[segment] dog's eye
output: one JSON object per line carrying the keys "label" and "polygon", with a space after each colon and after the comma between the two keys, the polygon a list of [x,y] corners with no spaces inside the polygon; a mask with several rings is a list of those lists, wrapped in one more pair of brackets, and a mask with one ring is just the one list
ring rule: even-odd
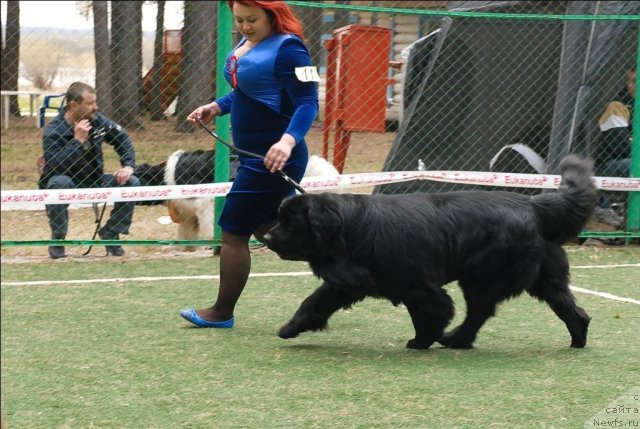
{"label": "dog's eye", "polygon": [[292,221],[292,215],[291,217],[289,213],[283,213],[280,217],[279,219],[279,223],[283,225],[289,225]]}

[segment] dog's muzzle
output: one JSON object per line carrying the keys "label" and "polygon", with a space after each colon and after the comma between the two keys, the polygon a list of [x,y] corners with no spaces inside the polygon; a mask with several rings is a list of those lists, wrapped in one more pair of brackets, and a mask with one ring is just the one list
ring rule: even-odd
{"label": "dog's muzzle", "polygon": [[272,241],[272,237],[271,233],[267,232],[263,237],[263,241],[266,246],[269,247]]}

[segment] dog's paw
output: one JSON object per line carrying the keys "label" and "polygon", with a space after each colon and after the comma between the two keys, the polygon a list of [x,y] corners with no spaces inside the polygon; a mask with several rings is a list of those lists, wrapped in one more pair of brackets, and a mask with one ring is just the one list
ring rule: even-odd
{"label": "dog's paw", "polygon": [[587,340],[588,329],[591,319],[583,310],[579,322],[579,330],[575,330],[572,334],[571,348],[583,348],[586,346]]}
{"label": "dog's paw", "polygon": [[413,349],[428,349],[433,343],[433,341],[429,342],[423,342],[417,341],[414,337],[414,339],[409,340],[406,345],[406,348]]}
{"label": "dog's paw", "polygon": [[583,348],[586,346],[587,340],[587,334],[586,330],[583,334],[572,337],[572,341],[570,347],[575,348]]}
{"label": "dog's paw", "polygon": [[474,349],[473,342],[456,335],[453,333],[446,333],[437,341],[442,345],[448,348],[455,349]]}
{"label": "dog's paw", "polygon": [[573,348],[584,348],[586,345],[586,336],[584,339],[578,340],[572,340],[570,347]]}
{"label": "dog's paw", "polygon": [[299,335],[300,331],[289,324],[287,324],[280,329],[278,333],[278,336],[283,339],[288,339],[297,337]]}

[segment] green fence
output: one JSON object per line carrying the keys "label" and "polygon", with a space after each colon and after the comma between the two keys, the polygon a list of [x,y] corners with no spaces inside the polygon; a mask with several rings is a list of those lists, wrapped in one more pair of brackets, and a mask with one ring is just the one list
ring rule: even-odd
{"label": "green fence", "polygon": [[[637,110],[637,100],[625,98],[628,72],[640,63],[639,38],[640,6],[634,2],[575,2],[555,1],[519,2],[369,1],[317,2],[289,1],[304,26],[307,45],[321,75],[319,117],[306,139],[312,153],[323,155],[349,173],[410,170],[483,171],[516,174],[555,174],[561,157],[572,152],[595,157],[598,177],[626,177],[610,168],[609,161],[628,159],[626,176],[640,177],[640,145],[638,117],[633,118],[633,127],[624,125],[625,113],[608,129],[606,113],[610,103],[619,100],[628,113]],[[64,92],[70,83],[79,79],[96,86],[102,111],[124,127],[136,149],[137,164],[161,165],[177,150],[217,152],[210,180],[227,181],[230,155],[205,133],[184,123],[187,112],[229,90],[221,73],[227,53],[239,39],[225,2],[184,3],[182,28],[112,34],[106,44],[99,36],[108,19],[93,1],[94,32],[55,29],[22,29],[20,36],[20,67],[15,67],[20,91],[39,91],[43,95]],[[2,254],[24,246],[114,244],[92,238],[96,219],[91,205],[81,205],[70,211],[69,231],[63,241],[52,242],[49,222],[42,207],[26,207],[22,210],[2,211]],[[39,176],[34,163],[42,153],[41,133],[34,118],[13,118],[2,126],[2,190],[36,189]],[[116,242],[132,246],[217,246],[219,234],[210,225],[186,236],[182,225],[158,223],[168,215],[166,204],[136,205],[129,235]],[[604,189],[601,206],[582,237],[640,238],[640,194]],[[438,192],[454,189],[489,188],[464,184],[417,181],[354,190],[367,193]],[[131,7],[113,1],[111,17],[123,17],[135,28],[138,19],[157,12],[137,1]],[[115,171],[120,161],[108,145],[104,146],[106,172]],[[228,118],[219,118],[214,126],[223,139],[230,140]],[[97,62],[106,55],[111,72],[108,86]],[[606,146],[613,130],[627,143]],[[534,194],[541,189],[508,188],[513,191]],[[37,87],[49,73],[51,84],[45,89]],[[46,123],[58,112],[49,110]],[[130,87],[121,87],[122,79],[130,81]],[[223,200],[214,204],[218,214]]]}

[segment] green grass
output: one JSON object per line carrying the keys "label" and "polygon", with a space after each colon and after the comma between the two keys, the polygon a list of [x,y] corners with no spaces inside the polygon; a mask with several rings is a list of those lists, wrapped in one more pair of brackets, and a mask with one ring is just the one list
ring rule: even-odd
{"label": "green grass", "polygon": [[[391,306],[387,301],[368,299],[349,310],[336,313],[327,332],[303,334],[295,340],[280,340],[275,333],[320,281],[312,276],[251,278],[236,312],[237,326],[230,330],[206,330],[191,328],[178,315],[178,309],[192,305],[198,307],[210,304],[218,287],[216,280],[148,281],[37,286],[11,286],[6,283],[19,281],[218,274],[216,258],[171,259],[156,261],[58,261],[40,264],[2,264],[2,409],[10,428],[512,428],[581,428],[584,422],[631,388],[639,386],[640,306],[577,293],[577,300],[593,318],[587,349],[569,349],[569,333],[547,306],[525,296],[504,304],[481,332],[474,351],[459,351],[436,348],[426,351],[406,350],[404,344],[412,335],[411,322],[404,308]],[[600,269],[574,268],[572,284],[640,300],[639,267]],[[591,248],[569,247],[572,266],[639,263],[639,247]],[[256,252],[253,263],[253,273],[308,271],[306,264],[281,261],[270,252]],[[447,286],[457,305],[457,322],[465,308],[457,287]]]}

